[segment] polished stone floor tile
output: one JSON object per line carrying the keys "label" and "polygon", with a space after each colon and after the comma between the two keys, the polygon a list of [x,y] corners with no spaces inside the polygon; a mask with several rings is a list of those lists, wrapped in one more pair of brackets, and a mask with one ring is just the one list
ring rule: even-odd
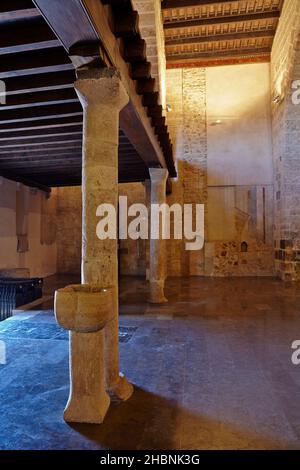
{"label": "polished stone floor tile", "polygon": [[[207,279],[197,278],[168,280],[166,290],[169,303],[161,307],[147,304],[147,284],[139,278],[123,278],[120,287],[120,351],[122,369],[136,388],[133,397],[126,403],[112,403],[104,424],[99,426],[66,424],[62,417],[68,394],[68,335],[56,325],[51,304],[40,307],[35,311],[23,313],[0,324],[0,410],[0,449],[200,449],[300,449],[300,367],[291,363],[291,343],[299,338],[300,326],[299,304],[300,298],[300,284],[284,284],[274,279]],[[67,277],[47,281],[48,292],[69,282]]]}

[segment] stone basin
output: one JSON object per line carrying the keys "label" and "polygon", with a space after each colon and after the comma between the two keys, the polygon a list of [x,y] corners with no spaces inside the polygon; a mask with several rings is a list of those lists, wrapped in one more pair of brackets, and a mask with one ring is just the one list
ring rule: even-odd
{"label": "stone basin", "polygon": [[103,329],[108,321],[113,317],[113,292],[111,288],[101,288],[97,286],[80,284],[82,285],[71,285],[59,290],[55,292],[55,314],[58,324],[64,329],[81,333],[91,333],[99,331]]}

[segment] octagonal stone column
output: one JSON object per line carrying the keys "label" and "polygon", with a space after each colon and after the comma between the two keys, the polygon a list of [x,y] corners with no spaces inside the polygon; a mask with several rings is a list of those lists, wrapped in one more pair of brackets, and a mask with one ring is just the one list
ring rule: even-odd
{"label": "octagonal stone column", "polygon": [[[116,398],[123,400],[129,399],[133,392],[133,388],[119,370],[118,272],[117,238],[101,240],[97,237],[96,230],[99,219],[96,215],[97,207],[102,204],[112,204],[118,214],[118,156],[119,134],[119,113],[128,102],[128,96],[117,71],[113,69],[84,69],[77,72],[77,80],[75,84],[75,88],[84,110],[82,195],[83,203],[82,264],[82,282],[86,284],[95,284],[101,288],[111,287],[114,293],[113,298],[113,317],[105,327],[104,332],[105,354],[105,374],[107,391]],[[101,332],[95,334],[95,341],[101,346]]]}
{"label": "octagonal stone column", "polygon": [[[150,294],[149,301],[150,303],[159,304],[166,303],[167,300],[164,294],[164,290],[166,274],[166,241],[162,239],[161,232],[159,239],[153,239],[150,232],[150,273],[149,277],[150,287]],[[149,170],[151,182],[151,205],[156,204],[160,205],[166,203],[166,185],[168,176],[168,172],[166,169],[156,168],[150,168]],[[153,218],[153,212],[151,208],[151,227],[156,222]]]}

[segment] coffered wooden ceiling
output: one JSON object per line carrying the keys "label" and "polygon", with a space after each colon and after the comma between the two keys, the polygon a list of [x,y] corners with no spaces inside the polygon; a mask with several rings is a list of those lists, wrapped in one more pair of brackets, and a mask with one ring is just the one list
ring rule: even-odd
{"label": "coffered wooden ceiling", "polygon": [[203,66],[240,63],[269,61],[273,41],[281,11],[283,0],[187,0],[162,0],[162,6],[166,48],[167,64],[169,68],[187,66]]}

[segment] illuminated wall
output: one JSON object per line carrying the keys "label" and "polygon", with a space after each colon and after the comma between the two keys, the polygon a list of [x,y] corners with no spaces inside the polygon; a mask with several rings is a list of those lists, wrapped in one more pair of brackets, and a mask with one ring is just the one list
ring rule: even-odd
{"label": "illuminated wall", "polygon": [[273,178],[270,100],[270,69],[268,64],[253,64],[247,65],[217,67],[204,69],[176,69],[167,71],[167,102],[173,107],[167,118],[174,145],[179,177],[175,187],[176,196],[172,195],[172,202],[181,195],[183,202],[204,203],[206,208],[206,244],[201,253],[185,252],[182,244],[174,241],[169,250],[169,275],[241,276],[246,275],[272,275],[274,271],[273,232]]}

